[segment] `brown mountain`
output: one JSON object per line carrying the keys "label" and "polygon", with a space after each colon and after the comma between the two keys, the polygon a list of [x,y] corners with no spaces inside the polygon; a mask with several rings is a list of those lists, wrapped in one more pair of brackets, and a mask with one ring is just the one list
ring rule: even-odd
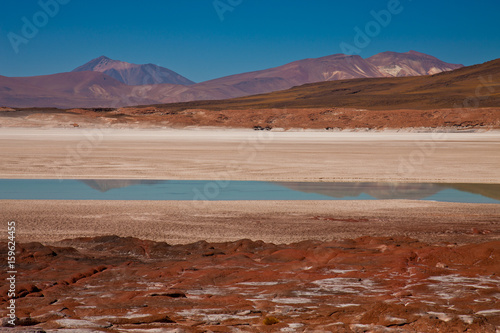
{"label": "brown mountain", "polygon": [[159,84],[165,83],[183,85],[192,85],[194,82],[169,69],[152,64],[139,65],[111,59],[105,56],[101,56],[73,70],[73,72],[92,71],[101,72],[116,79],[117,80],[128,85],[136,85]]}
{"label": "brown mountain", "polygon": [[[219,100],[265,93],[287,89],[309,83],[360,78],[366,78],[394,76],[420,75],[453,69],[462,66],[445,63],[433,57],[411,51],[407,53],[386,52],[367,59],[356,56],[348,56],[339,54],[313,59],[300,60],[281,66],[264,70],[234,75],[191,85],[173,72],[166,72],[162,69],[149,71],[149,65],[135,65],[100,57],[76,69],[72,72],[43,76],[16,78],[0,77],[0,105],[15,107],[58,107],[63,108],[86,107],[115,107],[145,104],[170,103],[200,100]],[[168,74],[172,82],[182,82],[182,84],[159,83],[160,77]],[[131,86],[142,82],[153,84]]]}

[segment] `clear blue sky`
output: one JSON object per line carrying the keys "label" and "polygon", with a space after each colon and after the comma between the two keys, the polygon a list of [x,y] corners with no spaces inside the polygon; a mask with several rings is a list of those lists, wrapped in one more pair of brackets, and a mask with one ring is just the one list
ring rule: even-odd
{"label": "clear blue sky", "polygon": [[[98,56],[105,55],[111,58],[134,63],[152,63],[169,68],[197,82],[227,75],[277,66],[296,60],[341,53],[340,42],[353,43],[356,26],[364,30],[367,23],[373,20],[370,12],[386,9],[390,1],[346,1],[324,0],[309,1],[289,0],[218,0],[223,3],[240,3],[224,13],[222,22],[213,4],[213,0],[154,0],[148,1],[64,0],[68,4],[60,5],[59,12],[44,25],[38,0],[5,0],[0,3],[0,75],[11,76],[41,75],[69,71]],[[500,0],[454,1],[401,0],[402,12],[392,15],[391,22],[380,30],[359,53],[363,58],[386,50],[402,52],[414,50],[433,55],[445,61],[467,65],[480,63],[500,57]],[[18,45],[18,53],[14,52],[8,37],[10,32],[22,37],[23,17],[32,23],[35,14],[41,26],[36,34]],[[41,0],[47,2],[57,0]]]}

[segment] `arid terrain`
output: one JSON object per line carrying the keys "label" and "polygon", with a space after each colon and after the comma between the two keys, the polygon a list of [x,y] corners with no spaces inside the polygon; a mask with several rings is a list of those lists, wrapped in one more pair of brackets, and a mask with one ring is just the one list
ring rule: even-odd
{"label": "arid terrain", "polygon": [[226,0],[198,1],[92,1],[42,0],[1,2],[0,125],[0,333],[500,333],[500,35],[498,31],[499,1],[474,2],[378,1],[260,1]]}
{"label": "arid terrain", "polygon": [[[17,309],[18,327],[12,331],[35,332],[50,331],[81,332],[466,332],[496,332],[499,326],[499,241],[459,246],[449,242],[431,245],[403,237],[365,237],[349,240],[323,242],[309,241],[286,245],[277,245],[247,239],[234,242],[218,243],[198,242],[186,245],[172,245],[137,239],[107,236],[66,240],[49,246],[38,243],[19,244],[19,266]],[[7,288],[0,289],[1,312],[4,316]],[[4,258],[6,244],[0,246]],[[6,274],[2,271],[0,277],[5,280]]]}
{"label": "arid terrain", "polygon": [[410,200],[336,201],[214,201],[210,202],[192,201],[132,201],[110,200],[93,201],[49,200],[3,200],[0,218],[18,221],[18,240],[22,242],[55,242],[66,238],[89,237],[108,235],[129,236],[174,244],[185,244],[197,241],[217,242],[234,241],[246,238],[279,244],[310,240],[327,241],[361,237],[359,235],[410,237],[425,242],[439,243],[444,242],[463,244],[498,240],[500,233],[500,204],[468,204]]}
{"label": "arid terrain", "polygon": [[268,109],[231,109],[215,110],[201,109],[165,110],[161,107],[147,106],[113,109],[71,109],[67,110],[51,109],[23,109],[0,112],[0,123],[1,127],[60,128],[154,128],[159,129],[195,127],[239,128],[277,131],[311,129],[326,131],[355,130],[361,131],[390,129],[426,132],[433,131],[460,131],[500,129],[500,108],[469,108],[421,110],[388,110],[372,111],[364,109],[342,108]]}
{"label": "arid terrain", "polygon": [[[498,331],[500,204],[471,204],[408,200],[347,201],[111,201],[1,200],[0,220],[16,220],[18,246],[17,331],[50,332],[452,332],[457,331],[492,332]],[[169,129],[139,125],[134,130],[88,122],[80,127],[53,128],[59,118],[50,120],[50,113],[43,117],[44,128],[21,128],[12,123],[0,130],[0,172],[3,178],[48,178],[83,179],[87,185],[103,190],[135,183],[133,179],[233,179],[283,181],[292,189],[297,181],[379,181],[459,183],[453,186],[496,197],[495,186],[485,192],[473,183],[498,184],[500,139],[497,130],[438,131],[421,128],[396,131],[256,131],[249,129]],[[4,285],[0,314],[5,315],[6,289]],[[123,179],[111,184],[108,178]]]}

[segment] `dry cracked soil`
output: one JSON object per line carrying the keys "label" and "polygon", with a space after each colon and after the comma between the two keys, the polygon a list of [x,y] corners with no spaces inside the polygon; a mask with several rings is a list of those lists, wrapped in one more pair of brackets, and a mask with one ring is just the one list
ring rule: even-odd
{"label": "dry cracked soil", "polygon": [[[18,243],[16,304],[17,326],[11,329],[4,318],[2,332],[156,332],[498,332],[500,325],[500,241],[460,245],[449,243],[429,244],[406,237],[363,237],[351,240],[325,242],[311,241],[282,245],[249,240],[221,243],[200,242],[178,245],[114,236],[68,239],[47,245],[39,243]],[[8,286],[0,288],[0,316],[7,316]],[[7,243],[1,243],[1,258],[6,258]],[[0,277],[4,282],[7,276],[3,271]]]}

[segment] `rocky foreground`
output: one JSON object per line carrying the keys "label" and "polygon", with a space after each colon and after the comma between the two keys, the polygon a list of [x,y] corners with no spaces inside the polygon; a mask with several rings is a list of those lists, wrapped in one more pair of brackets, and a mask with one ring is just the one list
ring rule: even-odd
{"label": "rocky foreground", "polygon": [[198,108],[181,109],[175,105],[167,106],[150,106],[138,107],[75,109],[63,110],[46,108],[20,109],[0,108],[0,123],[1,127],[58,128],[151,128],[155,129],[195,127],[238,128],[261,130],[271,130],[310,129],[324,131],[359,130],[363,131],[390,129],[395,130],[438,131],[498,130],[500,126],[500,108],[464,108],[423,110],[415,109],[381,110],[376,111],[356,108],[296,108],[228,109],[214,110]]}
{"label": "rocky foreground", "polygon": [[[289,245],[279,245],[247,240],[224,243],[199,242],[187,245],[178,245],[112,236],[66,240],[49,246],[38,243],[18,244],[17,325],[15,329],[2,328],[6,331],[41,332],[63,331],[72,332],[465,332],[497,332],[500,328],[500,241],[457,246],[449,243],[431,245],[407,238],[381,238],[367,237],[336,242],[306,241]],[[7,316],[8,286],[3,283],[0,292],[0,316]],[[0,243],[2,261],[7,257],[7,243]],[[3,271],[0,277],[4,282],[8,274]]]}

